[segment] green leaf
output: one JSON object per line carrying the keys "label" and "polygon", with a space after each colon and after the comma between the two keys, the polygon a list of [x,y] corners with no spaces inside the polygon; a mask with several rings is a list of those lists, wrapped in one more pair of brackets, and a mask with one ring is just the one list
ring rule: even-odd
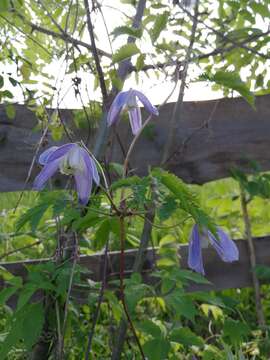
{"label": "green leaf", "polygon": [[114,190],[115,190],[122,187],[130,187],[132,186],[141,184],[142,179],[137,176],[132,176],[130,177],[116,181],[111,185],[111,189]]}
{"label": "green leaf", "polygon": [[4,85],[4,80],[3,76],[0,75],[0,87],[1,89]]}
{"label": "green leaf", "polygon": [[0,93],[0,94],[2,98],[7,98],[12,99],[14,97],[12,93],[8,90],[5,90]]}
{"label": "green leaf", "polygon": [[239,344],[246,338],[250,331],[248,326],[245,323],[238,321],[230,319],[226,319],[224,323],[223,330],[224,336],[229,342],[229,344],[235,345]]}
{"label": "green leaf", "polygon": [[105,245],[108,239],[111,229],[111,219],[109,218],[110,219],[105,219],[99,226],[95,234],[96,244],[98,244],[98,247],[101,248]]}
{"label": "green leaf", "polygon": [[262,2],[256,3],[258,2],[253,1],[250,5],[250,6],[254,12],[259,14],[263,17],[261,18],[268,18],[270,14],[269,13],[269,6],[266,2],[265,4]]}
{"label": "green leaf", "polygon": [[209,216],[200,208],[196,195],[192,192],[191,192],[187,186],[183,181],[173,174],[167,172],[160,169],[156,169],[152,171],[152,175],[156,177],[160,180],[162,184],[166,186],[180,203],[180,207],[194,218],[195,222],[200,225],[209,229],[214,234],[216,234],[216,228],[213,222]]}
{"label": "green leaf", "polygon": [[141,331],[156,338],[161,338],[162,334],[160,327],[150,320],[147,319],[137,324],[136,327],[137,328]]}
{"label": "green leaf", "polygon": [[50,205],[51,204],[46,203],[42,203],[26,211],[18,220],[16,224],[16,232],[18,232],[23,226],[29,222],[32,230],[34,233],[41,219],[46,211]]}
{"label": "green leaf", "polygon": [[36,303],[34,304],[28,305],[28,314],[25,315],[23,322],[23,337],[24,343],[27,349],[27,350],[31,350],[31,348],[38,339],[41,333],[44,321],[44,312],[43,308],[42,303]]}
{"label": "green leaf", "polygon": [[195,316],[198,312],[192,301],[191,297],[189,295],[185,295],[182,290],[177,289],[170,294],[166,297],[167,301],[167,302],[174,310],[178,315],[183,316],[188,319],[194,322]]}
{"label": "green leaf", "polygon": [[119,49],[117,51],[113,56],[112,61],[113,59],[113,63],[118,63],[126,59],[128,59],[132,57],[134,55],[140,53],[140,51],[136,45],[137,44],[131,43],[129,43],[124,45]]}
{"label": "green leaf", "polygon": [[194,333],[188,328],[186,327],[181,327],[183,328],[174,329],[171,333],[169,337],[170,341],[176,342],[181,344],[186,347],[193,346],[203,346],[204,342],[202,338],[198,336]]}
{"label": "green leaf", "polygon": [[7,104],[5,107],[6,114],[8,118],[12,120],[13,119],[15,118],[16,114],[16,110],[13,104],[9,103],[11,104]]}
{"label": "green leaf", "polygon": [[0,305],[4,305],[8,300],[17,290],[17,288],[15,287],[8,287],[3,289],[2,289],[0,293]]}
{"label": "green leaf", "polygon": [[121,35],[127,35],[131,36],[135,38],[141,38],[142,34],[142,30],[140,27],[139,29],[127,26],[119,26],[114,29],[111,34],[114,35],[114,39],[115,38]]}
{"label": "green leaf", "polygon": [[245,98],[246,101],[254,108],[255,108],[255,98],[254,94],[250,91],[248,86],[242,81],[238,73],[234,72],[218,71],[214,74],[206,74],[206,73],[200,76],[200,79],[204,80],[208,80],[215,83],[236,91]]}
{"label": "green leaf", "polygon": [[161,33],[166,27],[168,20],[169,16],[169,12],[165,11],[163,14],[157,15],[152,29],[150,34],[152,42],[155,43],[159,37]]}
{"label": "green leaf", "polygon": [[192,271],[186,270],[179,270],[179,278],[182,279],[191,281],[198,284],[211,284],[206,278],[199,274]]}
{"label": "green leaf", "polygon": [[0,3],[0,12],[8,11],[9,9],[9,0],[1,0]]}
{"label": "green leaf", "polygon": [[269,280],[270,278],[270,267],[268,266],[262,265],[258,265],[255,267],[255,271],[258,278],[264,280]]}
{"label": "green leaf", "polygon": [[153,339],[147,342],[143,345],[143,350],[148,359],[149,360],[163,360],[167,358],[168,353],[170,349],[170,344],[168,340],[157,338],[159,339]]}

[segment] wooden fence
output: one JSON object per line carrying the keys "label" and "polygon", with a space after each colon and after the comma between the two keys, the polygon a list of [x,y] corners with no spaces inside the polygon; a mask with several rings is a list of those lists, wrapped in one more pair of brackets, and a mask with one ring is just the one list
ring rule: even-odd
{"label": "wooden fence", "polygon": [[[256,97],[256,110],[252,109],[245,101],[239,98],[196,102],[184,102],[183,113],[179,115],[179,123],[168,166],[169,170],[182,178],[189,183],[203,183],[229,176],[229,172],[232,167],[237,167],[245,171],[249,170],[249,160],[255,160],[260,164],[263,170],[270,170],[270,95]],[[6,117],[4,107],[0,106],[0,192],[24,190],[26,178],[41,135],[39,131],[31,131],[37,123],[34,114],[23,106],[16,105],[16,119],[10,120]],[[220,289],[244,287],[252,284],[251,271],[247,247],[245,240],[240,240],[236,242],[240,252],[240,261],[232,264],[222,263],[212,249],[204,249],[203,254],[205,261],[206,275],[212,285],[206,286],[191,284],[190,291],[205,289]],[[164,106],[161,110],[159,118],[153,120],[151,126],[139,141],[131,158],[131,163],[133,170],[141,176],[145,173],[149,165],[153,166],[159,163],[162,149],[166,139],[167,129],[167,121],[175,104],[171,103]],[[258,264],[270,265],[270,250],[269,245],[270,237],[254,239]],[[93,272],[93,279],[100,280],[103,255],[98,254],[91,256],[82,256],[79,261]],[[77,130],[73,123],[71,110],[61,110],[61,118],[73,128],[73,135],[76,140],[85,138],[86,131]],[[24,263],[38,263],[45,260],[28,260],[23,262],[1,264],[17,275],[25,275]],[[119,256],[118,252],[111,252],[109,257],[108,277],[118,273]],[[121,123],[117,131],[126,149],[131,140],[131,133],[127,124]],[[153,251],[148,249],[145,256],[144,273],[146,280],[153,265]],[[133,262],[136,254],[136,250],[126,251],[126,275],[130,274]],[[110,161],[121,162],[123,157],[122,153],[118,144],[113,145]],[[179,255],[181,267],[187,268],[187,245],[179,246]],[[26,188],[31,188],[31,182],[39,169],[35,164]],[[46,140],[46,146],[53,145],[52,140],[49,136]],[[91,131],[90,144],[94,141],[95,131]],[[61,186],[62,179],[58,178],[56,183]]]}

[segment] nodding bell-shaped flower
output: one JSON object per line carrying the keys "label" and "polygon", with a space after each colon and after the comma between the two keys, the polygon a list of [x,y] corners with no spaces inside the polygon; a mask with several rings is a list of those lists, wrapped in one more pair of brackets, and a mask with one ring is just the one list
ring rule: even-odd
{"label": "nodding bell-shaped flower", "polygon": [[239,260],[239,252],[237,247],[233,241],[230,238],[222,229],[218,227],[216,233],[217,231],[218,240],[208,229],[200,231],[199,227],[196,223],[192,228],[189,243],[188,266],[193,270],[200,273],[204,275],[205,273],[203,264],[202,253],[202,248],[206,247],[210,244],[212,245],[220,257],[224,262],[231,262]]}
{"label": "nodding bell-shaped flower", "polygon": [[136,135],[142,127],[141,110],[138,104],[138,100],[143,104],[145,108],[149,113],[157,116],[158,112],[157,108],[151,104],[151,103],[145,95],[139,91],[132,89],[126,91],[122,91],[118,93],[113,102],[108,113],[107,120],[108,127],[118,121],[119,116],[122,111],[127,110],[129,115],[129,119],[133,135]]}
{"label": "nodding bell-shaped flower", "polygon": [[39,158],[39,163],[44,167],[34,180],[33,188],[36,190],[42,190],[49,178],[50,178],[59,170],[62,174],[69,175],[73,175],[75,180],[79,201],[82,205],[86,205],[89,199],[91,192],[93,179],[98,186],[99,182],[99,175],[94,161],[86,150],[76,143],[69,143],[59,147],[53,146],[43,152]]}

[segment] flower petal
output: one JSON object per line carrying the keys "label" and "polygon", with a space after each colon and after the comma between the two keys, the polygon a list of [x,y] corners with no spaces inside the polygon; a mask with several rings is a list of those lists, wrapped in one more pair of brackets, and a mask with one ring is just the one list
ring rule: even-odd
{"label": "flower petal", "polygon": [[189,244],[188,265],[191,269],[204,275],[205,273],[203,265],[202,254],[201,245],[201,241],[200,237],[199,228],[197,224],[196,223],[193,227],[190,238],[189,243]]}
{"label": "flower petal", "polygon": [[38,159],[39,164],[44,165],[47,163],[49,158],[51,154],[59,148],[58,146],[53,146],[49,148],[40,154],[42,155],[39,156],[39,161]]}
{"label": "flower petal", "polygon": [[128,111],[130,124],[132,129],[132,133],[135,135],[138,133],[142,126],[141,111],[139,107],[135,107],[133,108],[132,108]]}
{"label": "flower petal", "polygon": [[68,151],[74,147],[78,146],[77,144],[73,143],[70,143],[63,145],[59,147],[53,152],[51,154],[47,159],[47,162],[50,162],[60,158],[61,157],[65,155]]}
{"label": "flower petal", "polygon": [[74,174],[74,175],[79,201],[82,205],[86,205],[87,204],[90,197],[91,192],[92,188],[92,178],[89,176],[88,171],[83,171],[85,172],[80,171],[76,171]]}
{"label": "flower petal", "polygon": [[49,178],[51,178],[58,169],[60,159],[56,159],[58,160],[47,162],[41,171],[37,176],[34,181],[33,188],[36,190],[41,190],[43,189],[45,184]]}
{"label": "flower petal", "polygon": [[214,247],[218,254],[224,262],[230,262],[237,261],[239,258],[239,252],[237,247],[235,244],[225,232],[220,228],[217,229],[217,234],[219,238],[219,240],[217,240],[215,236],[209,231],[208,230],[208,235],[211,245]]}
{"label": "flower petal", "polygon": [[100,181],[100,179],[95,162],[91,157],[89,154],[86,150],[82,148],[82,155],[87,168],[87,171],[90,177],[93,178],[96,184],[99,185]]}
{"label": "flower petal", "polygon": [[135,90],[133,90],[134,94],[137,96],[148,112],[152,114],[157,116],[159,114],[158,109],[154,106],[153,106],[149,100],[144,94],[139,91]]}
{"label": "flower petal", "polygon": [[108,126],[110,126],[117,121],[118,117],[124,106],[127,102],[128,96],[129,96],[129,92],[119,92],[115,98],[109,110],[107,117],[107,122]]}

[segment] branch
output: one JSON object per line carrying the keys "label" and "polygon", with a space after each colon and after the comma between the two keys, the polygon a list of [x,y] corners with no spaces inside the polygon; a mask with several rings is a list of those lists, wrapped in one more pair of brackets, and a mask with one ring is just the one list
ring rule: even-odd
{"label": "branch", "polygon": [[103,99],[103,104],[106,109],[108,95],[104,76],[99,57],[95,41],[94,31],[90,12],[89,4],[88,0],[84,0],[85,9],[87,18],[87,25],[91,43],[92,48],[92,52],[94,59],[98,75],[99,81],[100,86]]}
{"label": "branch", "polygon": [[181,84],[179,92],[177,101],[175,104],[172,115],[170,120],[168,137],[166,142],[164,148],[161,161],[161,164],[164,164],[168,158],[170,149],[174,141],[176,130],[177,125],[179,122],[179,116],[181,116],[181,110],[182,110],[184,94],[186,85],[186,81],[188,72],[188,68],[190,61],[191,54],[193,47],[195,39],[196,32],[198,21],[198,16],[199,0],[197,0],[194,11],[194,16],[192,17],[193,21],[190,40],[188,48],[183,63],[183,69],[181,73]]}
{"label": "branch", "polygon": [[[32,28],[32,32],[36,31],[53,37],[54,38],[62,39],[64,41],[72,44],[76,46],[81,46],[91,51],[93,50],[92,46],[85,42],[74,38],[65,31],[62,28],[60,32],[56,32],[43,27],[32,22],[27,19],[21,14],[19,13],[14,9],[14,13]],[[111,54],[108,53],[100,49],[97,49],[99,55],[102,56],[106,57],[111,59]]]}
{"label": "branch", "polygon": [[[231,45],[226,47],[225,46],[219,47],[207,53],[191,57],[190,62],[194,62],[213,56],[221,55],[229,52],[238,48],[243,48],[247,51],[252,51],[258,56],[269,59],[270,56],[263,54],[252,49],[244,45],[250,42],[258,39],[263,36],[266,36],[270,34],[270,29],[265,32],[260,34],[256,34],[252,35],[241,42],[235,42]],[[164,63],[157,63],[156,65],[148,64],[144,65],[140,71],[146,71],[154,69],[163,69],[167,67],[178,66],[182,66],[184,61],[175,60],[177,61],[171,61]],[[130,73],[139,71],[132,64],[129,70]],[[226,37],[226,40],[231,43],[233,42]]]}
{"label": "branch", "polygon": [[[197,20],[198,22],[203,24],[207,29],[211,31],[216,35],[223,39],[223,40],[232,44],[236,47],[240,47],[248,51],[266,59],[269,59],[270,57],[270,56],[266,55],[255,50],[254,49],[247,46],[243,43],[239,43],[234,40],[229,38],[228,36],[224,35],[224,33],[217,30],[206,24],[205,21],[198,19]],[[178,5],[182,10],[184,12],[194,21],[195,20],[195,16],[183,6],[182,7],[180,3]]]}

